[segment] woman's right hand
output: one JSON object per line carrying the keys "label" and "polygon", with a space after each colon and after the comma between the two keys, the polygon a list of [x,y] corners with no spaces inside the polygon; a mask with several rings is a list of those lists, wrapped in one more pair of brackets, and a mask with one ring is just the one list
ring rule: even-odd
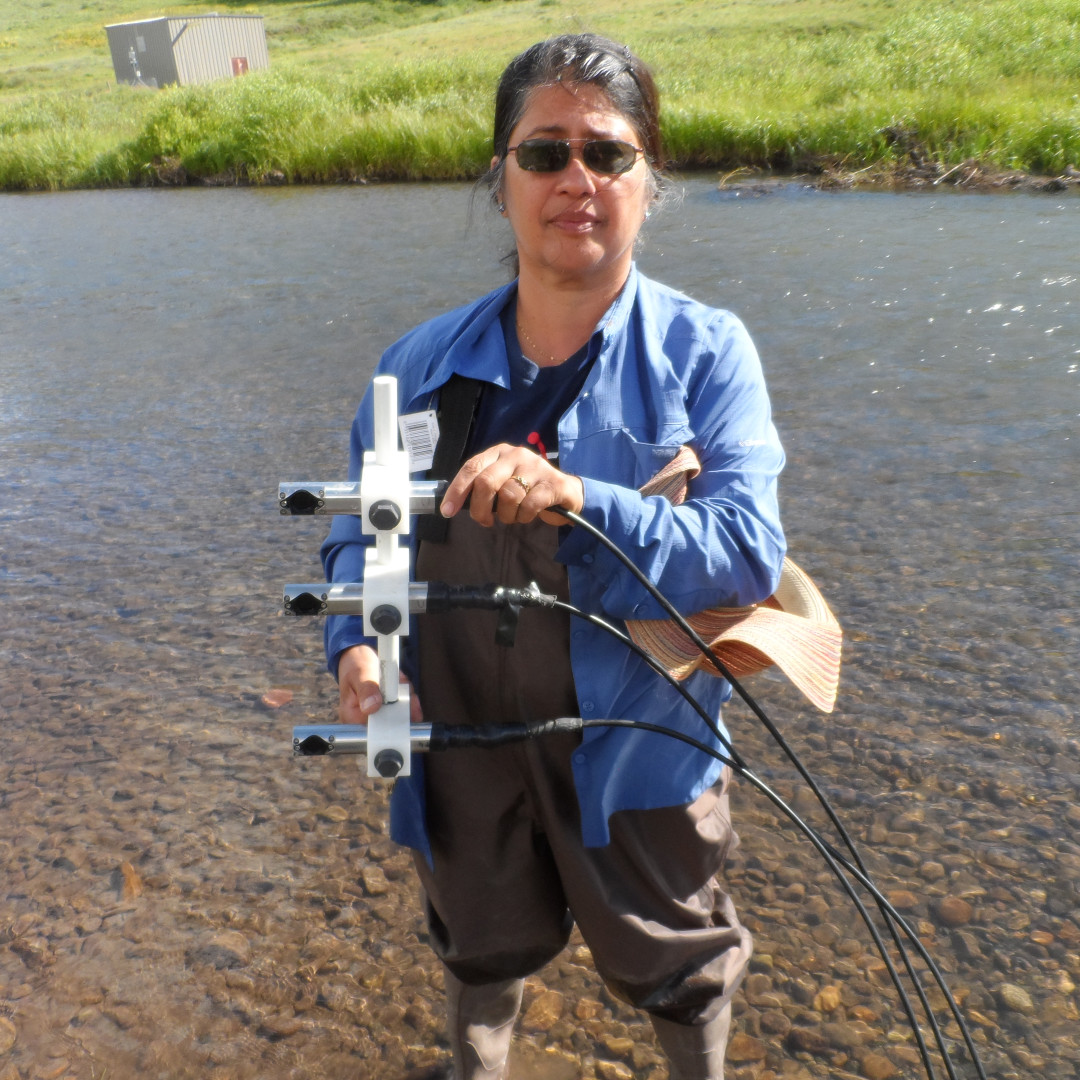
{"label": "woman's right hand", "polygon": [[[339,719],[341,723],[366,725],[369,715],[379,709],[384,703],[379,683],[380,666],[377,652],[367,645],[357,645],[347,649],[340,655],[338,667],[339,701]],[[422,712],[418,696],[414,691],[410,693],[410,723],[422,722]],[[402,674],[401,683],[408,683]]]}

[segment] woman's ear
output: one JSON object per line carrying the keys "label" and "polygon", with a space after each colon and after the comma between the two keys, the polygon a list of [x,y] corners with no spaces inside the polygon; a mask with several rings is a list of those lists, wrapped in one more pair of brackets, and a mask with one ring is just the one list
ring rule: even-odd
{"label": "woman's ear", "polygon": [[[500,186],[496,188],[494,193],[497,207],[499,213],[505,216],[505,203],[501,187],[501,173],[500,175]],[[501,160],[497,155],[492,157],[490,165],[490,172],[494,173],[498,168],[502,159]]]}

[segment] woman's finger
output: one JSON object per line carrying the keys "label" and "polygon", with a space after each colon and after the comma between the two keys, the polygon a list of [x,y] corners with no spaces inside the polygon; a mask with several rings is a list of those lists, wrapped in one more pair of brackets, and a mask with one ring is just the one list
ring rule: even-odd
{"label": "woman's finger", "polygon": [[491,526],[496,518],[504,523],[528,523],[538,516],[550,524],[564,524],[565,520],[557,515],[544,513],[549,507],[558,505],[579,513],[585,500],[583,484],[579,477],[561,471],[527,448],[500,444],[468,459],[448,488],[441,509],[444,516],[453,516],[468,499],[471,517],[481,525]]}
{"label": "woman's finger", "polygon": [[[501,446],[495,446],[466,460],[448,486],[440,505],[440,512],[446,518],[453,517],[461,508],[467,500],[471,500],[474,495],[474,488],[478,480],[489,466],[499,460]],[[489,501],[494,498],[497,487],[489,491]]]}
{"label": "woman's finger", "polygon": [[382,697],[378,682],[379,666],[377,654],[368,645],[358,645],[344,651],[338,663],[339,707],[339,720],[344,723],[365,724],[368,716],[382,706]]}

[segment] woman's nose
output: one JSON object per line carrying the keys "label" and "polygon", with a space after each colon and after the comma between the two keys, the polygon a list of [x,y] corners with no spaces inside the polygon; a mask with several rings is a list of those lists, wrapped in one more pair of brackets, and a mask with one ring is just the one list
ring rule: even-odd
{"label": "woman's nose", "polygon": [[560,173],[560,186],[568,190],[583,190],[587,192],[595,191],[598,186],[598,180],[596,174],[585,165],[581,147],[572,147],[570,159],[567,165]]}

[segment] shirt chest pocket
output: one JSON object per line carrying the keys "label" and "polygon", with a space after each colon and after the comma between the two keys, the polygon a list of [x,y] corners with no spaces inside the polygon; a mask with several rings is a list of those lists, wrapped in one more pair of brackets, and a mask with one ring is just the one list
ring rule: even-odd
{"label": "shirt chest pocket", "polygon": [[689,437],[689,429],[678,429],[673,434],[674,441],[660,443],[644,441],[635,437],[633,433],[626,429],[621,429],[616,433],[616,446],[613,451],[627,461],[633,463],[633,476],[623,482],[636,488],[642,487],[668,464],[669,464]]}
{"label": "shirt chest pocket", "polygon": [[624,394],[619,397],[615,408],[610,408],[615,398],[579,401],[574,419],[574,435],[560,444],[560,451],[568,450],[565,467],[596,479],[629,487],[639,488],[671,461],[682,445],[692,441],[693,435],[682,392],[678,388],[656,392],[647,399]]}
{"label": "shirt chest pocket", "polygon": [[661,391],[651,400],[643,402],[636,416],[632,410],[624,411],[623,424],[615,434],[614,451],[633,463],[633,477],[628,481],[635,487],[641,487],[673,459],[681,446],[691,440],[693,436],[681,389],[673,388]]}

